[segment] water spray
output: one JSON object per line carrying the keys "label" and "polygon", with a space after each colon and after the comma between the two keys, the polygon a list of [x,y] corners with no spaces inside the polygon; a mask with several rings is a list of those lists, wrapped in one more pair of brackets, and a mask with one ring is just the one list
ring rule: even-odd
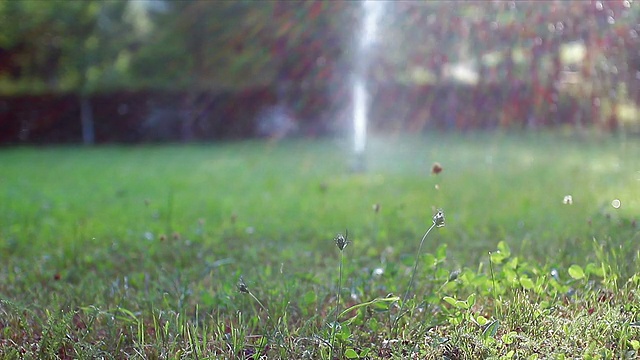
{"label": "water spray", "polygon": [[377,32],[378,24],[385,2],[374,0],[364,0],[362,3],[362,9],[364,16],[358,41],[352,84],[353,130],[353,140],[354,162],[351,170],[358,172],[364,171],[366,167],[366,161],[365,157],[369,103],[369,94],[367,84],[367,76],[370,63],[371,52],[371,48],[377,37]]}

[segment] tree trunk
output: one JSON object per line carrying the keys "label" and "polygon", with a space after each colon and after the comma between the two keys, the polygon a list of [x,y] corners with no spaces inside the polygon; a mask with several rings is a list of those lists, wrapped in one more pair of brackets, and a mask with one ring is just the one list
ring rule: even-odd
{"label": "tree trunk", "polygon": [[89,97],[84,94],[80,96],[80,110],[81,116],[82,134],[83,144],[88,145],[93,145],[95,141],[95,135],[93,113]]}

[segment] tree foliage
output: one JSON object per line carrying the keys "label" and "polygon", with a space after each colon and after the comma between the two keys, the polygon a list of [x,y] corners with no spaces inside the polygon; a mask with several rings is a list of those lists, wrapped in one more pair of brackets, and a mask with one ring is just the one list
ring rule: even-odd
{"label": "tree foliage", "polygon": [[[290,102],[303,117],[314,116],[332,106],[345,106],[350,77],[359,58],[355,49],[360,38],[364,14],[360,2],[344,0],[266,1],[109,1],[89,0],[85,1],[0,1],[0,94],[73,93],[82,96],[99,93],[130,91],[178,91],[191,94],[183,100],[188,112],[195,114],[210,104],[198,104],[199,93],[221,90],[239,92],[265,87],[275,88],[279,101]],[[370,84],[384,93],[387,85],[419,88],[436,84],[447,86],[463,71],[467,72],[468,83],[482,89],[499,89],[495,96],[513,105],[525,99],[534,110],[533,118],[548,118],[547,109],[555,111],[567,91],[582,102],[577,107],[592,107],[591,115],[597,123],[601,107],[606,106],[613,117],[607,120],[615,127],[615,109],[622,100],[640,102],[640,4],[633,0],[577,1],[507,1],[475,2],[413,1],[386,2],[376,47],[368,56]],[[439,99],[452,109],[456,108],[457,94],[443,88]],[[488,94],[466,94],[487,106],[493,102],[484,100]],[[507,120],[517,115],[505,108],[503,118]],[[326,99],[321,101],[311,93],[324,93]],[[386,95],[398,100],[399,94],[387,91]],[[374,106],[388,106],[381,98]],[[424,118],[421,109],[413,111]]]}
{"label": "tree foliage", "polygon": [[[108,2],[91,0],[87,1],[19,2],[3,2],[0,6],[0,49],[2,89],[5,93],[17,90],[92,91],[114,88],[153,87],[241,87],[289,80],[309,84],[330,79],[337,66],[349,67],[362,16],[357,2],[344,1],[260,2],[247,1],[219,2],[203,1],[169,2],[126,1]],[[386,4],[378,55],[378,75],[386,80],[407,77],[419,67],[439,78],[444,64],[472,60],[480,67],[489,63],[481,60],[489,54],[520,52],[516,61],[524,65],[505,65],[508,72],[517,71],[519,66],[528,66],[546,56],[557,56],[561,45],[581,41],[586,47],[593,67],[615,67],[620,75],[634,79],[637,71],[639,6],[634,1],[613,1],[521,2],[482,2],[460,3],[438,2],[390,2]],[[510,60],[507,55],[499,61],[507,64]]]}
{"label": "tree foliage", "polygon": [[131,46],[138,36],[134,20],[127,16],[130,3],[124,2],[104,2],[92,0],[83,2],[69,1],[41,2],[37,1],[7,2],[0,3],[0,16],[3,20],[0,26],[0,46],[3,56],[3,80],[2,92],[52,92],[68,91],[85,93],[129,86],[127,79],[130,72],[129,61],[132,55]]}

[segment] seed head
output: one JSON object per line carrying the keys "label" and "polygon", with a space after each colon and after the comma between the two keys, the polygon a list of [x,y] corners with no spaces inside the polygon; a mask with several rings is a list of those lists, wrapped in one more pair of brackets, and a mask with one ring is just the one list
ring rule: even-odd
{"label": "seed head", "polygon": [[449,274],[449,276],[448,281],[451,282],[451,281],[455,281],[457,279],[461,272],[462,271],[458,269],[453,271]]}
{"label": "seed head", "polygon": [[433,217],[433,223],[434,223],[436,227],[444,227],[445,225],[445,218],[444,213],[442,209],[438,209],[436,213]]}
{"label": "seed head", "polygon": [[344,236],[341,234],[336,235],[336,236],[334,239],[335,242],[340,251],[341,251],[349,244],[348,237],[348,231],[346,231],[346,236]]}
{"label": "seed head", "polygon": [[237,283],[237,288],[239,292],[244,293],[249,293],[249,290],[242,277],[241,275]]}
{"label": "seed head", "polygon": [[432,165],[431,173],[435,175],[438,175],[443,169],[440,163],[436,162]]}

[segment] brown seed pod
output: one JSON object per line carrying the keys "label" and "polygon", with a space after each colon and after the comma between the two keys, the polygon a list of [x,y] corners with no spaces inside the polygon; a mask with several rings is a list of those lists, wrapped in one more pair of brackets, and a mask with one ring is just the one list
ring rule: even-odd
{"label": "brown seed pod", "polygon": [[437,175],[442,172],[443,169],[440,163],[436,162],[432,165],[431,172],[432,174]]}

